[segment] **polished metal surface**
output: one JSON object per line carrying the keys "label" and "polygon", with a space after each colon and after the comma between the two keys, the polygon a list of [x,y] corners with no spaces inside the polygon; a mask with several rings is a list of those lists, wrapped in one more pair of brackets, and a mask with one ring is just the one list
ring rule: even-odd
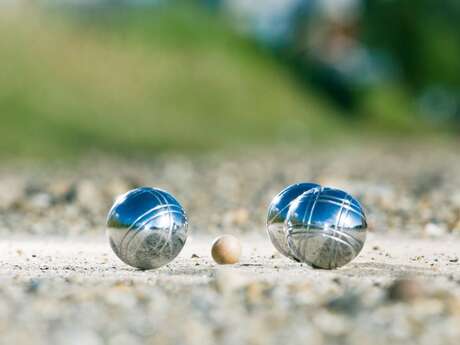
{"label": "polished metal surface", "polygon": [[288,247],[287,242],[287,234],[285,230],[285,221],[291,204],[298,196],[311,189],[319,186],[318,184],[310,183],[299,183],[288,186],[273,198],[268,208],[267,223],[267,230],[270,240],[276,249],[283,255],[296,261],[298,261]]}
{"label": "polished metal surface", "polygon": [[297,259],[316,268],[331,269],[343,266],[355,258],[361,250],[365,242],[367,225],[365,213],[358,201],[345,192],[337,189],[318,187],[306,192],[300,196],[291,204],[286,221],[288,245]]}
{"label": "polished metal surface", "polygon": [[178,255],[186,242],[188,225],[187,218],[184,210],[177,200],[170,194],[159,189],[143,187],[131,191],[119,197],[109,212],[107,220],[107,234],[112,248],[115,253],[122,261],[131,266],[142,269],[148,269],[157,268],[170,262]]}

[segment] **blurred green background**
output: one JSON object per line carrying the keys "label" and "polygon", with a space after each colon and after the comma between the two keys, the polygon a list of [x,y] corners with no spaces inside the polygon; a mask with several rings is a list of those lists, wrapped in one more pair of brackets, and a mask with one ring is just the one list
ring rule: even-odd
{"label": "blurred green background", "polygon": [[0,156],[14,158],[73,158],[93,151],[129,155],[151,155],[168,151],[196,152],[206,150],[301,144],[317,145],[339,139],[398,138],[457,137],[460,121],[460,5],[457,0],[435,1],[280,0],[186,1],[10,1],[0,2]]}

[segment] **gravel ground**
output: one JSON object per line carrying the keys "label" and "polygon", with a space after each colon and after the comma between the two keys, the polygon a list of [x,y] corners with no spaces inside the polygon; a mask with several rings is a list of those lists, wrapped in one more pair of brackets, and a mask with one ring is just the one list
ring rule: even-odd
{"label": "gravel ground", "polygon": [[[270,152],[210,155],[190,158],[178,156],[144,160],[90,157],[76,164],[50,165],[12,164],[0,166],[0,231],[4,239],[0,244],[0,344],[201,344],[277,344],[287,341],[291,344],[460,344],[460,160],[455,146],[412,145],[403,147],[387,144],[379,147],[329,149],[299,152],[282,149]],[[275,253],[265,234],[264,224],[266,208],[271,198],[286,185],[298,181],[310,181],[341,188],[358,197],[368,211],[369,236],[362,254],[349,265],[334,271],[314,270],[286,259]],[[140,185],[154,186],[169,190],[183,203],[189,214],[191,236],[181,255],[170,265],[154,271],[134,270],[120,262],[112,253],[103,235],[105,216],[116,195]],[[209,257],[211,239],[222,232],[240,236],[245,255],[239,265],[216,266]]]}

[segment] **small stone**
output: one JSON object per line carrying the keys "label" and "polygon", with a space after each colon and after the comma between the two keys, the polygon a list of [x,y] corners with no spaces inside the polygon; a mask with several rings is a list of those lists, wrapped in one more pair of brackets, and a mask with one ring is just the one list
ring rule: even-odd
{"label": "small stone", "polygon": [[36,293],[40,286],[40,281],[36,279],[31,279],[26,286],[25,291],[28,293]]}
{"label": "small stone", "polygon": [[333,311],[348,314],[352,314],[358,311],[358,310],[361,305],[361,301],[358,294],[354,293],[345,293],[344,295],[330,300],[326,303],[327,308]]}
{"label": "small stone", "polygon": [[88,210],[97,212],[103,210],[106,205],[101,194],[96,185],[91,181],[87,180],[83,180],[78,183],[76,191],[76,199],[77,203],[85,209]]}
{"label": "small stone", "polygon": [[246,279],[240,274],[237,271],[226,268],[220,268],[215,271],[215,277],[214,284],[217,291],[221,293],[226,294],[236,289],[240,288],[246,284]]}
{"label": "small stone", "polygon": [[38,193],[29,197],[28,203],[29,204],[27,205],[33,209],[40,210],[44,210],[48,208],[52,205],[53,201],[51,195],[46,193]]}
{"label": "small stone", "polygon": [[24,187],[23,183],[19,180],[12,178],[2,178],[0,185],[0,209],[8,209],[14,207],[20,201],[23,196]]}
{"label": "small stone", "polygon": [[192,259],[197,259],[201,257],[196,254],[194,252],[191,256]]}
{"label": "small stone", "polygon": [[334,277],[332,280],[333,282],[339,285],[341,284],[341,279],[338,277]]}
{"label": "small stone", "polygon": [[458,257],[453,258],[449,259],[449,262],[453,263],[457,263],[459,261]]}
{"label": "small stone", "polygon": [[236,225],[242,225],[246,224],[249,220],[249,212],[247,209],[243,208],[239,208],[235,210],[234,210],[227,215],[228,218],[231,224]]}
{"label": "small stone", "polygon": [[390,300],[394,301],[398,301],[409,302],[419,298],[423,295],[422,287],[417,281],[410,279],[399,279],[395,281],[390,285],[387,291],[387,295]]}
{"label": "small stone", "polygon": [[242,225],[247,223],[249,219],[249,212],[247,209],[243,208],[238,208],[233,214],[233,221],[235,225]]}
{"label": "small stone", "polygon": [[267,298],[270,290],[270,286],[266,283],[262,282],[252,282],[246,286],[246,295],[249,303],[253,303],[252,304],[261,302],[266,298]]}
{"label": "small stone", "polygon": [[74,184],[69,181],[61,180],[60,180],[53,182],[48,188],[48,190],[53,197],[53,199],[57,201],[58,202],[71,202],[75,199],[76,195],[76,188]]}

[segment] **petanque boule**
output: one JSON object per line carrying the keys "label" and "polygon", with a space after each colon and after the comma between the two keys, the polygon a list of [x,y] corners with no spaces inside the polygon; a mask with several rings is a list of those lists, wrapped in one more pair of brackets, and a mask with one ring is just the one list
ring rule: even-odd
{"label": "petanque boule", "polygon": [[366,237],[367,223],[363,208],[357,200],[347,193],[338,189],[318,187],[301,194],[291,205],[286,219],[287,237],[288,245],[294,256],[301,261],[315,268],[330,269],[338,268],[352,261],[360,252],[363,247]]}
{"label": "petanque boule", "polygon": [[188,223],[186,213],[178,201],[169,193],[159,189],[144,187],[133,190],[117,198],[107,217],[107,233],[111,247],[117,256],[128,265],[141,269],[151,269],[161,267],[174,259],[182,249],[187,239]]}
{"label": "petanque boule", "polygon": [[270,240],[274,247],[283,255],[295,261],[300,261],[294,255],[288,246],[287,241],[287,236],[285,222],[291,203],[298,197],[305,192],[320,185],[313,183],[297,183],[288,186],[275,196],[272,200],[268,208],[267,217],[267,232]]}

